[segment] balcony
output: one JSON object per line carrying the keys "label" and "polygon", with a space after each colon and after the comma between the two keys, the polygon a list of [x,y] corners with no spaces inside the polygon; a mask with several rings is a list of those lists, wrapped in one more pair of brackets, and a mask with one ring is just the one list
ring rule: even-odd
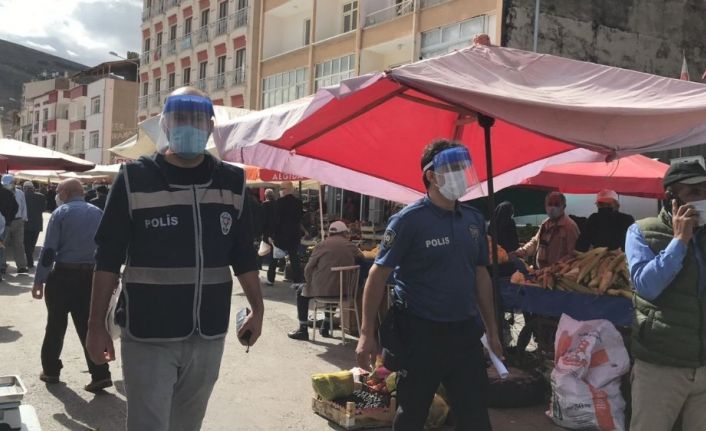
{"label": "balcony", "polygon": [[233,86],[237,86],[244,85],[246,81],[245,82],[246,75],[245,71],[245,67],[241,67],[234,70],[235,71],[228,72],[230,84]]}
{"label": "balcony", "polygon": [[143,110],[147,109],[148,104],[148,100],[149,96],[147,95],[139,97],[138,102],[139,109],[143,109]]}
{"label": "balcony", "polygon": [[228,19],[226,16],[225,18],[221,18],[216,21],[215,23],[211,24],[213,31],[214,38],[218,36],[226,34],[228,31]]}
{"label": "balcony", "polygon": [[365,27],[371,26],[386,22],[411,13],[414,11],[414,0],[403,0],[401,3],[379,10],[367,15],[365,19]]}
{"label": "balcony", "polygon": [[145,21],[149,19],[151,15],[151,8],[149,7],[145,7],[143,8],[142,17],[142,21]]}
{"label": "balcony", "polygon": [[185,50],[193,48],[192,47],[192,34],[187,34],[180,39],[180,49],[181,51]]}
{"label": "balcony", "polygon": [[199,90],[207,92],[208,90],[208,83],[206,78],[204,78],[196,81],[195,84],[196,88],[200,89]]}
{"label": "balcony", "polygon": [[148,50],[143,52],[140,58],[140,64],[142,65],[149,64],[150,62],[150,55],[151,51]]}
{"label": "balcony", "polygon": [[150,96],[151,100],[151,106],[156,107],[160,107],[162,103],[162,96],[161,92],[155,92]]}
{"label": "balcony", "polygon": [[213,90],[221,90],[225,88],[226,84],[226,77],[225,73],[221,73],[223,74],[219,74],[212,77],[211,78],[213,81]]}
{"label": "balcony", "polygon": [[198,43],[207,43],[209,40],[209,31],[208,26],[202,26],[198,31]]}
{"label": "balcony", "polygon": [[167,55],[176,55],[177,49],[177,45],[176,40],[169,40],[167,46]]}
{"label": "balcony", "polygon": [[154,59],[155,61],[159,61],[162,57],[162,48],[161,46],[157,46],[154,50]]}
{"label": "balcony", "polygon": [[247,25],[248,12],[248,8],[244,8],[239,10],[234,14],[230,16],[231,26],[231,31],[236,29]]}

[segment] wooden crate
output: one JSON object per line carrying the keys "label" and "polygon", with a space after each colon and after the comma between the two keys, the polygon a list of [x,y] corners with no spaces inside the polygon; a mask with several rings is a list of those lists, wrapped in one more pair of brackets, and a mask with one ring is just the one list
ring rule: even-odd
{"label": "wooden crate", "polygon": [[350,402],[344,407],[331,401],[324,400],[316,396],[312,400],[312,409],[316,413],[346,430],[356,430],[361,429],[387,427],[391,426],[396,410],[396,399],[392,396],[389,407],[377,409],[357,410],[354,402]]}

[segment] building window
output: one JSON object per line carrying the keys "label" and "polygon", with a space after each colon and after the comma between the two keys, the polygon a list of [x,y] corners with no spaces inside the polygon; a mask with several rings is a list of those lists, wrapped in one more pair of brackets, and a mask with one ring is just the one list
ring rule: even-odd
{"label": "building window", "polygon": [[99,133],[96,131],[92,131],[94,132],[90,132],[89,139],[89,144],[91,149],[95,149],[100,148],[99,141]]}
{"label": "building window", "polygon": [[188,67],[186,68],[184,68],[182,72],[182,85],[187,86],[189,85],[191,81],[190,76],[190,68]]}
{"label": "building window", "polygon": [[199,43],[207,42],[209,39],[208,25],[209,23],[209,9],[202,10],[201,17],[200,25],[198,40]]}
{"label": "building window", "polygon": [[208,26],[209,22],[209,9],[206,9],[201,12],[201,18],[200,25],[201,23],[201,28]]}
{"label": "building window", "polygon": [[207,74],[207,61],[206,61],[199,63],[199,68],[197,86],[200,90],[205,91],[207,90],[207,80],[206,82]]}
{"label": "building window", "polygon": [[175,73],[170,73],[168,76],[168,89],[170,92],[174,89],[175,85]]}
{"label": "building window", "polygon": [[51,135],[51,147],[49,147],[53,150],[56,150],[56,135]]}
{"label": "building window", "polygon": [[348,32],[357,29],[358,11],[358,1],[353,1],[343,5],[343,33]]}
{"label": "building window", "polygon": [[153,106],[161,106],[161,78],[155,78],[154,83],[154,93],[152,103]]}
{"label": "building window", "polygon": [[237,85],[245,82],[245,61],[246,49],[242,48],[235,51],[235,63],[234,80],[233,84]]}
{"label": "building window", "polygon": [[217,26],[216,30],[218,35],[226,33],[228,28],[228,21],[227,17],[228,11],[228,1],[224,1],[219,4],[219,10],[218,17]]}
{"label": "building window", "polygon": [[216,80],[216,89],[221,89],[225,87],[225,77],[226,59],[225,55],[217,58],[217,73],[215,78]]}
{"label": "building window", "polygon": [[189,17],[185,19],[184,24],[184,36],[190,35],[192,30],[192,17]]}
{"label": "building window", "polygon": [[172,25],[170,28],[170,35],[169,40],[172,41],[176,40],[177,36],[177,25]]}
{"label": "building window", "polygon": [[37,138],[33,138],[33,143],[36,147],[38,144],[38,140]]}
{"label": "building window", "polygon": [[161,58],[162,42],[162,37],[163,33],[159,32],[156,36],[155,53],[155,60],[157,60]]}
{"label": "building window", "polygon": [[145,39],[144,44],[144,52],[149,52],[150,48],[151,39],[149,37]]}
{"label": "building window", "polygon": [[144,82],[143,84],[143,88],[142,95],[147,97],[149,88],[149,84],[148,82]]}
{"label": "building window", "polygon": [[262,102],[263,108],[266,108],[297,99],[306,95],[307,91],[307,68],[302,68],[290,71],[270,76],[263,78],[263,87]]}
{"label": "building window", "polygon": [[154,92],[155,94],[159,94],[161,90],[161,78],[156,78],[154,81]]}
{"label": "building window", "polygon": [[91,99],[91,113],[93,114],[97,114],[101,112],[101,107],[100,96]]}
{"label": "building window", "polygon": [[474,35],[480,33],[486,33],[490,34],[490,27],[493,23],[491,18],[487,16],[478,16],[473,18],[421,33],[421,57],[424,59],[446,54],[454,50],[464,48],[470,45]]}
{"label": "building window", "polygon": [[315,91],[321,88],[339,84],[341,81],[355,76],[355,54],[345,56],[325,61],[316,65],[315,74]]}
{"label": "building window", "polygon": [[305,46],[310,44],[311,38],[311,19],[307,18],[304,22],[303,29],[303,41]]}
{"label": "building window", "polygon": [[42,138],[42,147],[46,148],[47,146],[47,138],[48,137],[44,136]]}

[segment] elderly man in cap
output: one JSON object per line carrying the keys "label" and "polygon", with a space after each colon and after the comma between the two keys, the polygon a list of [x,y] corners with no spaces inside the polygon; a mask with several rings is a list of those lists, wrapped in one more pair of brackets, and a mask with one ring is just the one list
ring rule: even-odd
{"label": "elderly man in cap", "polygon": [[25,253],[29,269],[34,268],[34,253],[39,234],[43,231],[43,214],[46,209],[46,197],[42,194],[35,191],[34,185],[31,181],[27,181],[23,184],[23,188],[27,209],[27,221],[24,226],[24,245]]}
{"label": "elderly man in cap", "polygon": [[[306,283],[302,285],[297,295],[297,309],[299,326],[297,330],[287,333],[290,338],[298,340],[308,340],[307,320],[310,299],[314,297],[338,297],[340,293],[339,279],[338,274],[331,271],[333,267],[349,266],[355,264],[355,260],[364,258],[362,252],[350,241],[349,229],[343,221],[335,221],[329,225],[329,237],[316,245],[306,266],[305,271]],[[321,331],[322,337],[330,337],[330,318],[324,321]]]}
{"label": "elderly man in cap", "polygon": [[68,179],[59,184],[57,191],[59,207],[52,213],[35,276],[33,291],[33,297],[37,299],[44,298],[47,309],[47,325],[41,351],[42,372],[39,379],[47,383],[58,383],[63,365],[60,357],[70,314],[84,350],[85,358],[92,380],[85,387],[86,391],[97,392],[112,385],[111,375],[107,364],[96,365],[85,350],[96,246],[94,236],[98,228],[102,215],[100,210],[84,201],[84,192],[81,183],[75,179]]}
{"label": "elderly man in cap", "polygon": [[13,175],[7,174],[2,176],[2,186],[13,193],[18,206],[17,210],[13,217],[9,219],[6,218],[6,227],[5,238],[6,252],[3,256],[4,261],[0,263],[2,267],[2,273],[6,272],[7,266],[6,260],[8,250],[14,254],[15,261],[18,274],[28,272],[24,243],[24,226],[27,219],[27,210],[24,192],[15,186],[15,179]]}
{"label": "elderly man in cap", "polygon": [[635,314],[631,346],[635,361],[632,371],[632,417],[631,430],[648,431],[670,431],[681,412],[684,430],[706,430],[706,233],[703,227],[706,220],[706,170],[697,162],[675,164],[668,169],[663,181],[666,197],[665,205],[658,216],[641,220],[629,228],[625,248],[631,277],[635,290]]}
{"label": "elderly man in cap", "polygon": [[612,190],[602,190],[596,197],[597,212],[590,215],[587,221],[581,230],[581,234],[578,239],[576,249],[582,251],[586,251],[591,248],[602,247],[606,247],[610,250],[624,249],[627,230],[635,221],[632,216],[619,212],[620,205],[618,199],[618,194]]}

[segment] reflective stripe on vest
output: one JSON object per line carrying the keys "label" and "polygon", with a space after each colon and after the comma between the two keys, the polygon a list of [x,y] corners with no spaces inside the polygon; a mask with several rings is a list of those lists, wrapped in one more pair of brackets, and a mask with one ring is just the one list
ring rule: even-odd
{"label": "reflective stripe on vest", "polygon": [[[168,285],[196,284],[197,280],[197,268],[193,267],[167,268],[137,267],[128,266],[125,270],[123,275],[125,283]],[[232,273],[228,266],[223,267],[209,268],[203,268],[203,277],[202,284],[213,284],[228,283],[232,281]]]}

